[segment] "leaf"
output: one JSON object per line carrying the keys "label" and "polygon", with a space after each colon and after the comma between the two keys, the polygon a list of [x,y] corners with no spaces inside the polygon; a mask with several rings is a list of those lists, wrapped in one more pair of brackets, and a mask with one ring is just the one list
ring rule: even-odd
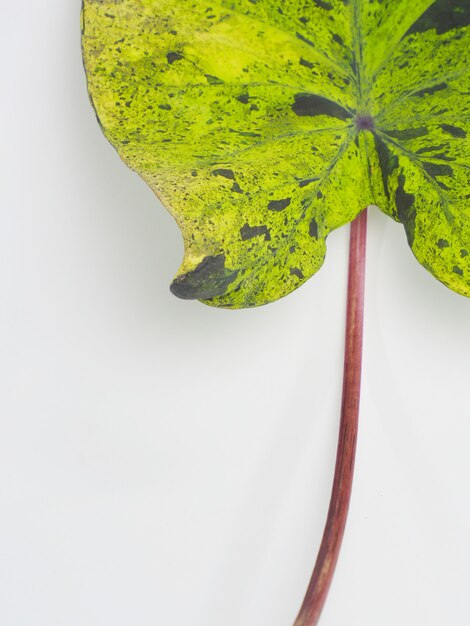
{"label": "leaf", "polygon": [[466,0],[215,0],[83,0],[83,51],[90,95],[103,131],[127,164],[144,178],[176,218],[185,240],[185,259],[170,289],[181,298],[197,298],[217,307],[246,307],[268,303],[294,290],[322,266],[328,233],[355,218],[366,205],[373,204],[402,224],[415,257],[446,286],[470,297],[470,3]]}

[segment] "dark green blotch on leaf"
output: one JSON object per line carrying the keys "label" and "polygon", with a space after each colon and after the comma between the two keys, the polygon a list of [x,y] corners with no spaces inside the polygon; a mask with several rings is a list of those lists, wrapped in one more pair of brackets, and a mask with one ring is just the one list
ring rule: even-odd
{"label": "dark green blotch on leaf", "polygon": [[449,165],[429,162],[423,162],[423,166],[427,173],[431,176],[435,178],[437,176],[453,176],[453,170]]}
{"label": "dark green blotch on leaf", "polygon": [[216,176],[221,176],[228,179],[234,180],[235,176],[232,170],[230,169],[220,168],[212,171],[212,174]]}
{"label": "dark green blotch on leaf", "polygon": [[352,115],[340,105],[324,97],[309,93],[299,93],[294,96],[294,102],[292,106],[292,109],[295,114],[299,116],[310,116],[325,115],[338,118],[342,120],[350,119]]}
{"label": "dark green blotch on leaf", "polygon": [[299,64],[310,69],[313,69],[314,65],[314,64],[300,57]]}
{"label": "dark green blotch on leaf", "polygon": [[310,222],[309,227],[309,234],[312,238],[317,239],[318,239],[318,225],[317,221],[313,218]]}
{"label": "dark green blotch on leaf", "polygon": [[249,94],[245,93],[235,97],[237,98],[235,99],[244,104],[247,104],[249,100]]}
{"label": "dark green blotch on leaf", "polygon": [[415,129],[393,130],[384,130],[383,132],[390,137],[394,138],[398,140],[409,140],[427,135],[429,131],[426,127],[420,127]]}
{"label": "dark green blotch on leaf", "polygon": [[234,182],[231,188],[231,192],[232,191],[236,193],[243,193],[243,190],[237,182]]}
{"label": "dark green blotch on leaf", "polygon": [[333,9],[332,5],[330,3],[323,0],[314,0],[315,4],[321,8],[322,8],[329,11]]}
{"label": "dark green blotch on leaf", "polygon": [[182,299],[209,299],[224,294],[229,284],[233,282],[237,276],[238,271],[230,271],[225,268],[225,255],[221,254],[214,256],[208,256],[203,259],[193,271],[178,276],[173,282],[170,287],[170,291],[176,296]]}
{"label": "dark green blotch on leaf", "polygon": [[317,177],[312,177],[314,178],[310,178],[299,181],[299,187],[301,188],[306,186],[314,182],[319,180],[319,178]]}
{"label": "dark green blotch on leaf", "polygon": [[268,209],[274,211],[280,211],[285,209],[291,202],[291,198],[284,198],[286,199],[274,200],[270,201],[268,204]]}
{"label": "dark green blotch on leaf", "polygon": [[290,268],[290,274],[295,276],[301,280],[305,279],[304,278],[304,276],[300,269],[293,267],[295,268]]}
{"label": "dark green blotch on leaf", "polygon": [[466,138],[467,134],[466,131],[460,128],[453,125],[447,124],[441,124],[440,127],[446,132],[457,138]]}
{"label": "dark green blotch on leaf", "polygon": [[382,177],[384,192],[388,200],[390,200],[390,191],[388,181],[389,177],[398,166],[398,160],[397,156],[392,154],[385,143],[378,135],[374,134],[374,138]]}
{"label": "dark green blotch on leaf", "polygon": [[257,226],[251,227],[247,224],[246,224],[240,229],[240,233],[242,240],[248,240],[258,236],[264,236],[265,241],[270,241],[271,237],[269,229],[265,225],[261,226]]}
{"label": "dark green blotch on leaf", "polygon": [[205,77],[208,83],[212,85],[219,85],[223,84],[224,81],[217,77],[209,74],[205,74]]}
{"label": "dark green blotch on leaf", "polygon": [[169,64],[173,64],[176,61],[183,59],[183,57],[180,53],[171,51],[166,56],[166,57]]}
{"label": "dark green blotch on leaf", "polygon": [[410,28],[406,34],[407,35],[423,32],[431,29],[435,29],[437,34],[440,35],[457,28],[461,28],[469,25],[470,21],[469,0],[437,0],[437,2],[433,3],[414,24]]}
{"label": "dark green blotch on leaf", "polygon": [[398,179],[398,186],[395,193],[395,202],[397,209],[399,219],[404,225],[409,245],[412,246],[414,238],[415,222],[416,212],[413,208],[415,196],[406,192],[404,188],[405,178],[403,174],[399,174]]}
{"label": "dark green blotch on leaf", "polygon": [[448,88],[448,84],[444,82],[438,84],[431,87],[425,88],[415,92],[411,95],[415,96],[422,97],[426,95],[431,95],[439,91],[440,91],[444,90]]}

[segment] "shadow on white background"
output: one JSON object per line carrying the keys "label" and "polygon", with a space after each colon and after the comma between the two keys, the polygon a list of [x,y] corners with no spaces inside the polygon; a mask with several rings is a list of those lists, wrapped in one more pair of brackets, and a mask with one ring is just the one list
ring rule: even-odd
{"label": "shadow on white background", "polygon": [[[223,311],[175,299],[167,289],[182,257],[182,242],[175,224],[144,183],[124,166],[100,132],[86,95],[79,40],[79,3],[48,0],[39,4],[7,5],[0,42],[3,64],[1,197],[0,424],[0,619],[1,626],[221,626],[286,626],[293,621],[308,582],[325,519],[333,467],[340,402],[348,228],[332,234],[325,266],[308,284],[284,300],[252,311]],[[469,406],[470,302],[444,288],[417,264],[407,246],[402,228],[371,208],[369,222],[364,380],[356,480],[343,552],[322,622],[323,626],[467,625],[470,621],[467,597],[470,577]]]}

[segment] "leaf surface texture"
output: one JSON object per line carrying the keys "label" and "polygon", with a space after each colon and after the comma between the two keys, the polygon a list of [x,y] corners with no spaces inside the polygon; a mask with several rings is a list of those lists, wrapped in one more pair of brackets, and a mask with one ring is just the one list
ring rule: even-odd
{"label": "leaf surface texture", "polygon": [[185,258],[171,288],[178,297],[200,299],[216,307],[251,307],[276,300],[298,287],[322,266],[328,233],[353,219],[370,203],[404,225],[409,244],[418,261],[451,289],[470,297],[470,2],[466,0],[287,0],[83,0],[83,51],[90,95],[104,133],[127,164],[145,179],[178,221],[185,242]]}

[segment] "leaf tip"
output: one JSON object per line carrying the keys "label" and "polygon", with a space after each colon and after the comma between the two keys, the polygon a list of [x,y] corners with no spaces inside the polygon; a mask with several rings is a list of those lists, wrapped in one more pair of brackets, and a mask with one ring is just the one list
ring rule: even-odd
{"label": "leaf tip", "polygon": [[238,274],[238,271],[232,271],[225,268],[225,255],[221,254],[213,256],[207,256],[197,265],[195,269],[177,276],[170,286],[170,290],[176,297],[187,300],[196,299],[208,299],[223,295],[226,291],[229,285],[234,281]]}

